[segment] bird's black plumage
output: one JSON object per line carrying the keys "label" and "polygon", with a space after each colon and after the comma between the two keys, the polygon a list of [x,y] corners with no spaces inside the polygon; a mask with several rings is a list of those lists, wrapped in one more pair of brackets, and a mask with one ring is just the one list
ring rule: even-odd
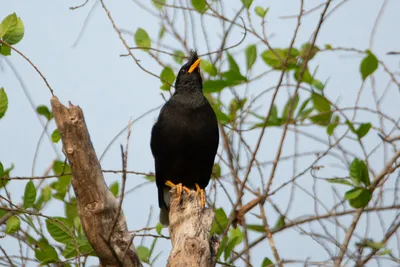
{"label": "bird's black plumage", "polygon": [[169,188],[165,184],[168,180],[175,184],[183,183],[182,185],[194,190],[196,183],[203,189],[208,185],[210,178],[219,141],[219,134],[216,116],[211,106],[202,91],[202,80],[198,64],[194,64],[198,59],[196,52],[192,52],[189,61],[180,68],[175,84],[175,92],[162,108],[157,121],[153,127],[151,135],[151,148],[155,161],[156,182],[158,190],[158,194],[159,206],[161,209],[160,221],[164,224],[168,224]]}

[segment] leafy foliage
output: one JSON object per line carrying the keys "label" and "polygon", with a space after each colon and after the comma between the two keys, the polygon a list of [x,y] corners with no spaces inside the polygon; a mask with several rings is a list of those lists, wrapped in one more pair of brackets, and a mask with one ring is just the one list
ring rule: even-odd
{"label": "leafy foliage", "polygon": [[160,87],[162,90],[169,91],[171,87],[171,86],[175,80],[175,75],[173,70],[169,67],[165,67],[162,71],[160,75],[162,86]]}
{"label": "leafy foliage", "polygon": [[[10,45],[14,45],[21,41],[24,35],[24,25],[21,19],[14,13],[13,13],[4,18],[0,25],[0,39],[4,41]],[[7,46],[3,44],[0,44],[0,52],[3,56],[7,56],[11,54],[11,49]]]}
{"label": "leafy foliage", "polygon": [[5,88],[0,88],[0,119],[4,116],[8,108],[8,98],[6,93],[4,89]]}
{"label": "leafy foliage", "polygon": [[150,50],[145,48],[151,48],[151,40],[147,32],[142,28],[138,28],[136,32],[135,33],[134,38],[135,42],[138,47],[143,47],[144,52]]}
{"label": "leafy foliage", "polygon": [[378,67],[378,60],[374,54],[370,51],[367,51],[367,54],[362,61],[360,65],[360,71],[362,78],[363,81],[369,76],[373,74],[376,70]]}

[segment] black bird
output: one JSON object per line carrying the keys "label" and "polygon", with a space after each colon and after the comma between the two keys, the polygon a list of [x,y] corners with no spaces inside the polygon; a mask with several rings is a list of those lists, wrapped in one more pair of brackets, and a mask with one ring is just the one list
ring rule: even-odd
{"label": "black bird", "polygon": [[176,187],[179,198],[183,188],[187,191],[196,189],[201,198],[203,208],[205,204],[204,188],[208,186],[219,142],[219,132],[215,113],[202,91],[202,79],[200,73],[200,61],[196,52],[192,51],[188,62],[180,68],[175,84],[175,92],[162,108],[157,121],[152,129],[151,138],[151,148],[155,161],[156,183],[158,190],[158,198],[160,210],[160,221],[164,226],[169,224],[168,214],[169,202],[169,187]]}

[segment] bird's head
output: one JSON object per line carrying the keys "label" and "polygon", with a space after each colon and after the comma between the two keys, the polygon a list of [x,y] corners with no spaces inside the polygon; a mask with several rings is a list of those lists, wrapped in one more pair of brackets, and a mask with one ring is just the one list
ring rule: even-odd
{"label": "bird's head", "polygon": [[181,67],[177,77],[175,85],[177,92],[184,92],[182,91],[191,92],[195,92],[202,91],[202,79],[200,73],[200,60],[197,55],[196,51],[191,51],[190,57],[187,63]]}

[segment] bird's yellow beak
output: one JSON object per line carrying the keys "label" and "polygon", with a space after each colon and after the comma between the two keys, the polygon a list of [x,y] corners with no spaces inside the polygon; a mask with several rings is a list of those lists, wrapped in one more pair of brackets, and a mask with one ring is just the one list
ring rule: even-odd
{"label": "bird's yellow beak", "polygon": [[199,68],[200,62],[202,60],[198,59],[197,59],[190,67],[188,71],[188,73],[192,73],[198,66]]}

